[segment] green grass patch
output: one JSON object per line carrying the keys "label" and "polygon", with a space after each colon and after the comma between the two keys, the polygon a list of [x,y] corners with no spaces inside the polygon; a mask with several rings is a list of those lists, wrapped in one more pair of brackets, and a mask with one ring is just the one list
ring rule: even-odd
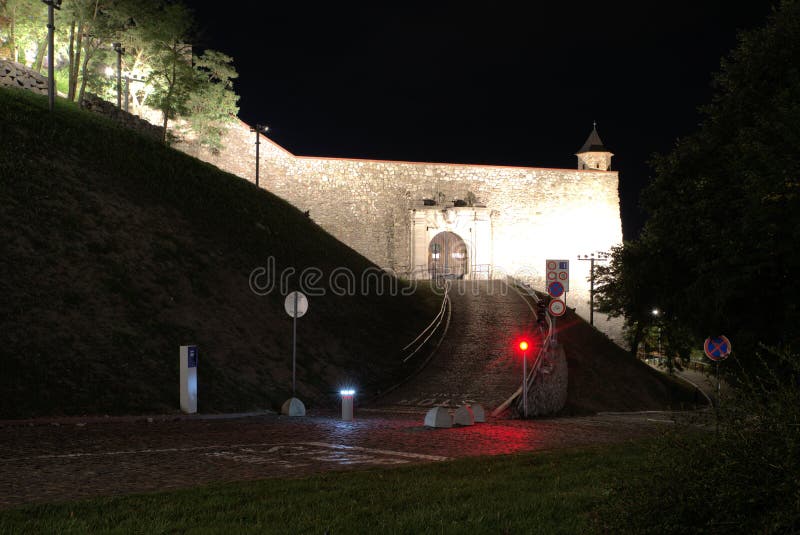
{"label": "green grass patch", "polygon": [[0,532],[7,533],[315,533],[471,533],[585,533],[599,530],[595,511],[604,507],[615,481],[634,475],[647,460],[648,443],[629,443],[624,445],[496,457],[473,458],[401,468],[325,474],[301,479],[271,479],[254,482],[212,485],[174,492],[97,499],[53,505],[30,506],[0,512]]}
{"label": "green grass patch", "polygon": [[[24,91],[0,89],[0,305],[0,419],[62,414],[110,414],[178,411],[178,347],[192,342],[200,346],[199,411],[212,412],[277,408],[291,393],[291,321],[283,309],[283,297],[278,290],[262,297],[249,290],[249,274],[274,256],[276,270],[318,268],[326,281],[335,268],[348,268],[358,277],[373,264],[334,238],[289,203],[243,180],[58,98],[54,113],[48,111],[47,97]],[[390,385],[406,373],[399,352],[436,314],[441,299],[423,287],[414,296],[400,297],[370,293],[341,297],[331,294],[313,296],[298,333],[298,393],[310,408],[338,403],[335,393],[343,383],[354,384],[367,396]]]}

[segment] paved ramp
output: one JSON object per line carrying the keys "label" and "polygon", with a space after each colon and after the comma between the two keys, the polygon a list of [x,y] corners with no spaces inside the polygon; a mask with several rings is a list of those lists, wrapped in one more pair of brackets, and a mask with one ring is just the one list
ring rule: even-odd
{"label": "paved ramp", "polygon": [[447,334],[435,356],[419,374],[376,402],[378,407],[415,411],[438,406],[454,407],[466,403],[480,403],[488,411],[493,410],[515,392],[522,380],[522,364],[520,356],[514,349],[514,342],[518,337],[535,332],[535,318],[529,306],[517,292],[501,281],[457,281],[451,287],[452,315]]}

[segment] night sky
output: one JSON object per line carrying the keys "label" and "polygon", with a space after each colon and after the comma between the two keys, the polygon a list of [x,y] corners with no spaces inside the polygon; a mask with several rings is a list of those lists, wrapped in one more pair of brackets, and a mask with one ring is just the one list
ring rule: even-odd
{"label": "night sky", "polygon": [[239,73],[240,117],[247,122],[268,124],[271,138],[295,154],[378,159],[576,168],[575,154],[587,137],[595,120],[604,143],[615,153],[611,168],[619,171],[624,236],[635,237],[645,219],[638,209],[639,192],[652,175],[647,163],[651,153],[669,151],[677,138],[693,131],[701,120],[696,107],[709,101],[711,73],[718,69],[720,58],[735,46],[737,30],[762,25],[773,3],[763,0],[740,2],[552,2],[521,8],[512,3],[476,4],[441,2],[375,2],[368,4],[245,1],[229,2],[191,1],[201,27],[197,46],[213,48],[233,56]]}

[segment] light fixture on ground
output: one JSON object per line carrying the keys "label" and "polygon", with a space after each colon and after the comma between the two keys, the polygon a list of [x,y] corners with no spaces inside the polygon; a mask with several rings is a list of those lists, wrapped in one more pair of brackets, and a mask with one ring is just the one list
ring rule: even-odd
{"label": "light fixture on ground", "polygon": [[267,125],[256,124],[255,127],[251,127],[250,131],[256,133],[256,139],[255,143],[256,149],[256,157],[255,161],[256,165],[255,170],[255,185],[259,188],[259,171],[260,149],[260,137],[263,133],[265,136],[269,129]]}
{"label": "light fixture on ground", "polygon": [[117,66],[116,70],[117,80],[117,109],[122,109],[122,83],[121,62],[121,58],[125,51],[120,42],[113,43],[113,48],[117,55]]}
{"label": "light fixture on ground", "polygon": [[583,261],[590,261],[590,325],[593,326],[594,308],[594,292],[595,270],[595,262],[604,262],[608,261],[610,255],[606,252],[598,252],[596,257],[595,252],[588,255],[578,255],[578,260]]}
{"label": "light fixture on ground", "polygon": [[55,95],[54,60],[54,33],[55,29],[54,18],[54,10],[61,8],[62,0],[42,0],[48,7],[48,22],[47,26],[48,32],[48,93],[49,109],[52,113],[54,109]]}
{"label": "light fixture on ground", "polygon": [[354,403],[355,389],[343,389],[339,391],[342,398],[342,420],[347,421],[352,421],[354,416]]}

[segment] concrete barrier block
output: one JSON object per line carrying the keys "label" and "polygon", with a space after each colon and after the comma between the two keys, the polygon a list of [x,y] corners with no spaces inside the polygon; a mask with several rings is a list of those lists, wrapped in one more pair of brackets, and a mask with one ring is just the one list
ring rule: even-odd
{"label": "concrete barrier block", "polygon": [[300,416],[305,416],[306,412],[305,407],[301,400],[293,397],[285,401],[280,412],[284,415],[293,416],[291,417]]}
{"label": "concrete barrier block", "polygon": [[485,411],[481,404],[474,404],[470,406],[472,410],[474,417],[474,423],[485,423],[486,421]]}
{"label": "concrete barrier block", "polygon": [[434,407],[428,411],[425,417],[424,424],[426,427],[441,428],[450,428],[453,424],[452,418],[446,407]]}
{"label": "concrete barrier block", "polygon": [[474,414],[471,408],[467,405],[458,407],[454,415],[454,425],[467,426],[473,425],[475,422]]}

